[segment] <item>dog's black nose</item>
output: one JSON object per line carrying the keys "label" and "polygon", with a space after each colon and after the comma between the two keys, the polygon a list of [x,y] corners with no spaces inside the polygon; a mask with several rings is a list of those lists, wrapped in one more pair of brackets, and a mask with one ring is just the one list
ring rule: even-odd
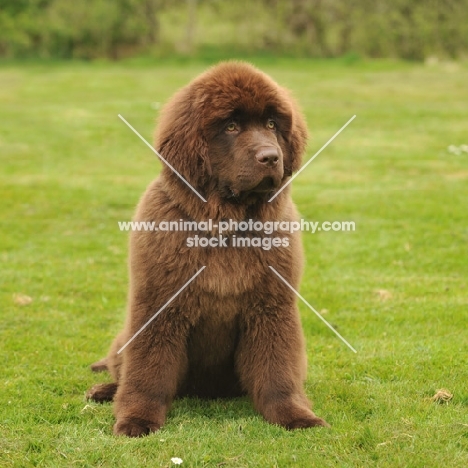
{"label": "dog's black nose", "polygon": [[273,147],[263,147],[258,150],[256,154],[256,158],[259,163],[272,167],[278,163],[279,159],[279,154],[277,148]]}

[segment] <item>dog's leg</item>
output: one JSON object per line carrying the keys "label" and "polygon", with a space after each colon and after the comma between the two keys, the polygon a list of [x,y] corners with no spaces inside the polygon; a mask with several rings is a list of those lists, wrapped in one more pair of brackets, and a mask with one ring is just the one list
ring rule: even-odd
{"label": "dog's leg", "polygon": [[[157,431],[165,422],[166,415],[177,392],[180,382],[187,370],[187,361],[186,342],[189,325],[185,319],[180,317],[180,313],[166,310],[141,332],[123,351],[123,363],[114,408],[116,419],[114,427],[114,434],[136,437]],[[132,325],[132,330],[139,330],[140,322]]]}
{"label": "dog's leg", "polygon": [[310,409],[310,403],[304,393],[303,386],[306,370],[306,357],[298,311],[292,303],[289,309],[280,311],[266,308],[250,311],[245,319],[236,358],[238,371],[242,384],[251,397],[257,410],[271,423],[280,425],[289,429],[304,428],[316,426],[329,426],[324,420],[316,416]]}

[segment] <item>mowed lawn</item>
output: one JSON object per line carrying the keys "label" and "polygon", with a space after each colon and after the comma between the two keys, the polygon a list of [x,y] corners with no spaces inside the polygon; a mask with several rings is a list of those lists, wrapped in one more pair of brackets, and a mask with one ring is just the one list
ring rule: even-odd
{"label": "mowed lawn", "polygon": [[[208,402],[190,399],[176,402],[162,431],[142,439],[114,438],[112,406],[85,402],[85,390],[108,377],[91,373],[88,365],[104,355],[123,323],[127,288],[127,234],[119,231],[117,222],[129,220],[140,195],[162,167],[154,155],[116,116],[120,113],[150,141],[160,106],[179,88],[207,67],[200,62],[3,65],[0,69],[0,291],[1,311],[0,334],[0,467],[110,467],[175,466],[170,458],[180,457],[185,467],[419,467],[468,467],[468,152],[447,149],[468,144],[468,65],[443,63],[433,65],[375,62],[264,60],[255,63],[294,92],[306,115],[311,136],[306,158],[310,158],[353,114],[358,115],[348,128],[293,181],[293,195],[303,218],[313,221],[355,221],[356,232],[321,232],[302,236],[307,260],[300,293],[359,351],[355,355],[301,303],[309,360],[306,388],[317,414],[326,419],[333,428],[290,432],[265,423],[246,399]],[[448,402],[435,402],[432,397],[443,388],[453,395]]]}

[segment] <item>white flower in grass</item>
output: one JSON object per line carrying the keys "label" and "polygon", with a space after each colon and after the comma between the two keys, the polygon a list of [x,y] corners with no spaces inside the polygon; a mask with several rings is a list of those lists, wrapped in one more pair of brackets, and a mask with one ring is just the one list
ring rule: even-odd
{"label": "white flower in grass", "polygon": [[181,465],[183,462],[184,461],[180,458],[178,457],[174,457],[172,458],[171,459],[172,463],[176,465]]}

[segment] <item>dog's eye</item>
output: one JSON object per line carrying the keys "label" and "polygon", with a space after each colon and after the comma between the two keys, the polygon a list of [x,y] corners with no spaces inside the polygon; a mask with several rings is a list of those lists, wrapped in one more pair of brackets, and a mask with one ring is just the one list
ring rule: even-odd
{"label": "dog's eye", "polygon": [[237,127],[236,123],[232,122],[226,126],[226,131],[231,133],[237,131],[238,127]]}
{"label": "dog's eye", "polygon": [[266,125],[268,129],[272,130],[276,129],[277,126],[275,121],[271,119],[270,118],[267,122],[267,125]]}

